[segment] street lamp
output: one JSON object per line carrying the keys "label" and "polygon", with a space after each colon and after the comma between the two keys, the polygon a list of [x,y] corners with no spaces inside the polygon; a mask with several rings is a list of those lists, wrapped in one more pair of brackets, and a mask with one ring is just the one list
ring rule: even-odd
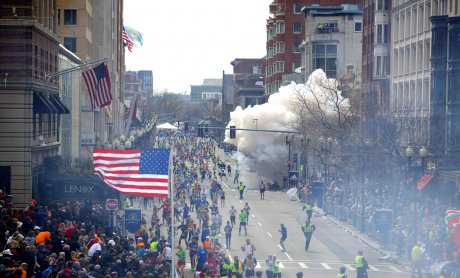
{"label": "street lamp", "polygon": [[[258,182],[258,187],[260,184],[260,175],[259,170],[260,170],[259,168],[260,164],[258,155],[257,153],[255,158],[256,160],[256,167]],[[258,120],[259,119],[255,118],[253,119],[253,123],[255,123],[255,128],[257,131],[258,127]]]}
{"label": "street lamp", "polygon": [[288,158],[287,162],[288,166],[288,173],[286,183],[289,187],[290,183],[290,179],[291,163],[292,165],[291,158],[291,146],[293,143],[294,139],[293,135],[290,140],[288,135],[287,137],[286,135],[286,146],[288,146]]}
{"label": "street lamp", "polygon": [[362,169],[363,173],[363,179],[361,189],[361,232],[364,233],[365,231],[365,196],[366,176],[366,169],[367,157],[369,150],[369,149],[372,145],[371,139],[367,139],[364,143],[364,152],[362,161],[363,165]]}
{"label": "street lamp", "polygon": [[325,155],[323,165],[324,163],[324,177],[323,196],[322,200],[323,204],[322,203],[323,210],[325,207],[325,199],[327,187],[328,166],[329,166],[328,162],[329,156],[331,153],[332,145],[334,141],[335,140],[331,137],[326,138],[322,136],[319,138],[320,146],[320,153]]}
{"label": "street lamp", "polygon": [[405,151],[405,154],[407,158],[408,164],[408,171],[409,169],[409,168],[411,164],[411,160],[414,155],[414,151],[412,147],[410,146],[408,146]]}
{"label": "street lamp", "polygon": [[422,146],[420,150],[419,151],[419,155],[422,161],[421,160],[422,174],[425,170],[425,162],[426,158],[428,155],[428,150],[424,147],[426,146]]}

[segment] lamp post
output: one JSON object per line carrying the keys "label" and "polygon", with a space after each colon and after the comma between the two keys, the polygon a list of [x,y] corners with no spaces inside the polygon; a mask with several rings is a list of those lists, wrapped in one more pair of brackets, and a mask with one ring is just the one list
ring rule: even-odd
{"label": "lamp post", "polygon": [[[256,152],[257,157],[255,157],[256,161],[256,167],[258,183],[258,187],[260,184],[260,177],[259,168],[260,164],[258,155]],[[253,123],[255,123],[255,128],[257,131],[258,127],[258,120],[259,119],[255,118],[253,119]]]}
{"label": "lamp post", "polygon": [[422,175],[425,171],[426,167],[425,162],[426,164],[426,158],[428,154],[428,150],[424,147],[426,146],[422,146],[419,151],[419,155],[421,159],[421,161]]}
{"label": "lamp post", "polygon": [[412,147],[410,146],[408,146],[405,151],[405,156],[407,157],[408,169],[408,173],[409,171],[409,170],[411,163],[412,158],[414,154],[414,151]]}
{"label": "lamp post", "polygon": [[367,139],[364,144],[364,150],[363,157],[362,161],[363,165],[362,169],[363,173],[363,177],[361,189],[361,224],[360,229],[361,233],[365,233],[365,196],[366,178],[367,170],[366,172],[367,158],[369,150],[369,149],[372,145],[371,140]]}
{"label": "lamp post", "polygon": [[287,159],[288,172],[287,176],[286,185],[290,186],[290,174],[292,161],[291,160],[291,146],[293,143],[294,139],[293,135],[289,140],[289,136],[286,136],[286,146],[288,146],[288,161]]}
{"label": "lamp post", "polygon": [[324,180],[323,191],[322,206],[324,210],[325,205],[325,201],[327,186],[328,180],[327,182],[328,170],[328,162],[334,140],[331,136],[326,139],[325,137],[321,136],[319,139],[320,145],[320,153],[325,155],[324,156],[324,163],[323,161],[324,167]]}

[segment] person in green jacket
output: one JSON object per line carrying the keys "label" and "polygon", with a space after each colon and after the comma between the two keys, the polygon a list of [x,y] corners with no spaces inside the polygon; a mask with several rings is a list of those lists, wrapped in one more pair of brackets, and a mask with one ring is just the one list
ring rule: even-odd
{"label": "person in green jacket", "polygon": [[[233,261],[231,261],[229,257],[227,257],[224,259],[224,263],[222,265],[221,273],[221,277],[231,277],[232,273],[236,272],[236,269]],[[222,276],[223,275],[225,276]]]}
{"label": "person in green jacket", "polygon": [[342,265],[339,269],[339,274],[336,275],[336,278],[347,278],[347,275],[344,273],[346,272],[346,268],[343,266]]}
{"label": "person in green jacket", "polygon": [[280,261],[278,260],[277,259],[275,255],[273,255],[273,278],[281,278],[281,272]]}
{"label": "person in green jacket", "polygon": [[247,220],[248,216],[244,210],[242,209],[239,215],[240,224],[239,229],[239,235],[241,235],[241,228],[244,227],[245,233],[246,236],[247,234]]}
{"label": "person in green jacket", "polygon": [[303,211],[304,209],[307,215],[307,219],[309,223],[311,220],[312,215],[313,211],[313,209],[309,203],[306,203],[303,208]]}

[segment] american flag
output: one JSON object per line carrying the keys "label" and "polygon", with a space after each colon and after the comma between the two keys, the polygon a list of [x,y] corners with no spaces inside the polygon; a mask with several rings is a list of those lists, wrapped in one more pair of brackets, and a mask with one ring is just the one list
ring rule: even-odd
{"label": "american flag", "polygon": [[111,85],[110,77],[108,68],[106,64],[102,63],[101,64],[82,73],[85,82],[88,89],[89,94],[92,107],[93,111],[96,108],[101,108],[110,104],[112,100]]}
{"label": "american flag", "polygon": [[141,150],[137,149],[129,150],[110,150],[94,149],[93,154],[94,172],[99,175],[107,185],[124,194],[131,195],[149,197],[168,197],[168,173],[170,150],[163,148]]}
{"label": "american flag", "polygon": [[123,28],[122,37],[124,42],[128,48],[129,51],[132,52],[132,49],[134,44],[130,38],[129,37],[126,31]]}

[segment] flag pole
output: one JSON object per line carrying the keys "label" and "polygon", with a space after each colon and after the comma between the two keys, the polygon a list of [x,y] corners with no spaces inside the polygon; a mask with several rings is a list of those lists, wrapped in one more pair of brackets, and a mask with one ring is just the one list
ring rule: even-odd
{"label": "flag pole", "polygon": [[171,260],[171,276],[169,277],[175,277],[174,259],[175,237],[175,229],[174,224],[175,216],[174,195],[174,171],[172,163],[172,151],[170,151],[169,163],[170,183],[170,197],[171,211],[172,209],[171,216],[171,251],[172,255]]}

